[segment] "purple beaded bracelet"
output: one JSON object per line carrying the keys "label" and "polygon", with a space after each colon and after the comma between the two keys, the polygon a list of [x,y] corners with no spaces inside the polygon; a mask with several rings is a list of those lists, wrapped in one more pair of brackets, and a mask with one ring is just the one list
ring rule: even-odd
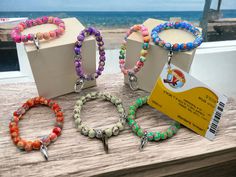
{"label": "purple beaded bracelet", "polygon": [[[87,81],[89,81],[94,80],[99,77],[104,69],[106,57],[105,59],[105,53],[104,44],[100,31],[93,27],[88,27],[80,32],[80,33],[77,37],[77,43],[76,41],[74,50],[76,55],[75,56],[75,62],[74,60],[76,72],[79,77],[76,82],[74,88],[75,92],[80,92],[80,91],[83,87],[85,79]],[[95,36],[97,43],[100,57],[99,58],[99,64],[98,68],[95,73],[89,74],[85,74],[82,67],[82,59],[81,50],[82,44],[85,38],[92,35]]]}

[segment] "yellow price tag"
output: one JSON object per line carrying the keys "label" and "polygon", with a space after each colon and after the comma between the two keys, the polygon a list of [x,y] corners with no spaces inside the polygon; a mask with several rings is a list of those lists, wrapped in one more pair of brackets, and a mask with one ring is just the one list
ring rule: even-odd
{"label": "yellow price tag", "polygon": [[153,107],[189,128],[210,140],[213,140],[216,134],[216,131],[225,105],[227,101],[227,97],[224,95],[222,95],[215,91],[191,76],[179,68],[171,64],[170,65],[166,64],[164,67],[162,72],[159,77],[153,90],[152,91],[148,101],[148,104]]}

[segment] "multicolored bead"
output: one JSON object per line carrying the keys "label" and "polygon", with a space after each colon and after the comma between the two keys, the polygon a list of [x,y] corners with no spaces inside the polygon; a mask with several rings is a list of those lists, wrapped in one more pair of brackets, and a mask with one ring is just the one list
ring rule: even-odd
{"label": "multicolored bead", "polygon": [[153,140],[155,141],[159,141],[161,138],[161,133],[159,132],[155,132]]}
{"label": "multicolored bead", "polygon": [[167,136],[167,132],[162,132],[161,135],[161,139],[163,140],[167,139],[168,135]]}
{"label": "multicolored bead", "polygon": [[124,125],[120,122],[119,121],[116,125],[119,129],[120,131],[124,130]]}
{"label": "multicolored bead", "polygon": [[152,132],[148,132],[147,135],[148,141],[152,141],[154,138],[154,133]]}
{"label": "multicolored bead", "polygon": [[49,136],[51,142],[52,140],[52,142],[56,141],[57,137],[58,137],[56,133],[52,132]]}
{"label": "multicolored bead", "polygon": [[137,131],[137,135],[140,137],[142,137],[144,134],[143,130],[141,128]]}
{"label": "multicolored bead", "polygon": [[41,142],[39,140],[35,140],[34,142],[33,140],[32,146],[34,150],[39,150],[41,145]]}
{"label": "multicolored bead", "polygon": [[33,147],[32,149],[32,143],[33,142],[29,141],[27,143],[26,141],[25,148],[24,146],[25,151],[29,152],[32,151]]}
{"label": "multicolored bead", "polygon": [[106,129],[105,130],[105,134],[108,136],[106,137],[111,137],[112,135],[112,129],[108,128]]}
{"label": "multicolored bead", "polygon": [[135,123],[132,125],[132,129],[136,134],[139,129],[140,128],[138,124],[136,123]]}
{"label": "multicolored bead", "polygon": [[96,134],[95,130],[94,129],[90,129],[88,133],[88,135],[90,138],[94,138]]}
{"label": "multicolored bead", "polygon": [[17,147],[22,150],[26,149],[25,148],[26,142],[23,140],[19,140],[17,144]]}

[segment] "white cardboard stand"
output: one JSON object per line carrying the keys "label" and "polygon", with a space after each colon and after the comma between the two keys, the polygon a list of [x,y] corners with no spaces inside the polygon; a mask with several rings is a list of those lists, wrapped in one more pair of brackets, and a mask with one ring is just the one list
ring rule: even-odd
{"label": "white cardboard stand", "polygon": [[[167,60],[168,51],[156,45],[152,42],[150,42],[150,47],[148,50],[148,54],[144,66],[136,75],[138,79],[138,88],[146,91],[151,92],[155,84],[157,79],[161,72]],[[143,39],[141,33],[132,33],[129,37],[127,41],[127,47],[126,58],[127,56],[126,64],[126,68],[132,68],[138,60],[142,47]],[[193,41],[194,37],[189,33],[182,30],[169,29],[171,30],[166,30],[160,33],[160,37],[164,40],[173,43],[177,43]],[[193,59],[196,50],[186,52],[175,52],[172,58],[172,63],[187,72],[189,72]],[[153,28],[159,24],[164,22],[164,21],[153,19],[147,19],[143,24],[147,27],[150,33]],[[125,76],[125,83],[128,84],[128,78],[129,77]]]}
{"label": "white cardboard stand", "polygon": [[[65,22],[66,29],[64,34],[58,38],[46,41],[40,41],[40,50],[38,51],[33,43],[25,43],[25,49],[27,54],[39,95],[44,97],[51,98],[69,93],[74,91],[74,85],[78,77],[77,76],[75,71],[74,60],[74,44],[80,31],[84,29],[84,26],[75,18],[67,18],[62,20]],[[82,66],[85,73],[94,73],[96,70],[96,43],[94,38],[90,37],[84,41],[82,48],[82,52],[83,62]],[[56,28],[56,26],[52,24],[45,24],[26,29],[23,33],[24,34],[42,32],[47,32]],[[85,82],[84,87],[85,88],[97,85],[95,80],[93,81]]]}

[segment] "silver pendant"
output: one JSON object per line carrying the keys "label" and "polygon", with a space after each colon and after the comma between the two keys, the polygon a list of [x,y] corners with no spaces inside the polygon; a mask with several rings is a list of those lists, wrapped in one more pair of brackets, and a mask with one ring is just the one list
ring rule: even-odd
{"label": "silver pendant", "polygon": [[40,150],[46,161],[48,161],[48,153],[47,148],[43,143],[40,148]]}
{"label": "silver pendant", "polygon": [[101,140],[102,140],[105,152],[108,153],[108,149],[109,151],[108,146],[108,138],[106,134],[104,133],[106,132],[103,132]]}
{"label": "silver pendant", "polygon": [[33,41],[38,51],[39,51],[40,46],[39,39],[35,36]]}
{"label": "silver pendant", "polygon": [[141,139],[141,142],[139,150],[140,149],[141,152],[143,150],[144,146],[148,141],[147,134],[147,133],[146,131]]}

